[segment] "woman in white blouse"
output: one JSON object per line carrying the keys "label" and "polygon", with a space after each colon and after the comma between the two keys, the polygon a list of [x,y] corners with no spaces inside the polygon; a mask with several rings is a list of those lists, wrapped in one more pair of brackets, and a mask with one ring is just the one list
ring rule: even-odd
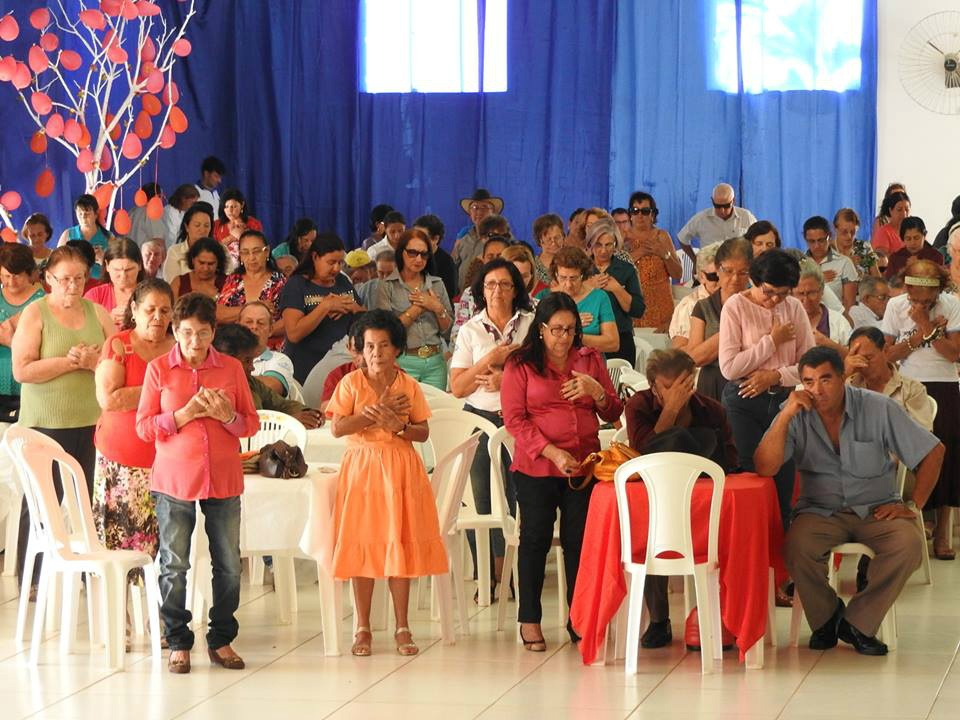
{"label": "woman in white blouse", "polygon": [[[453,395],[466,400],[465,409],[487,419],[498,427],[503,427],[500,396],[500,385],[505,361],[511,352],[518,348],[533,322],[532,306],[523,278],[514,263],[499,258],[486,263],[482,268],[472,290],[478,312],[461,327],[450,363],[450,387]],[[487,448],[487,436],[482,435],[473,463],[471,478],[477,513],[484,514],[491,513],[490,460]],[[495,587],[501,576],[505,547],[502,532],[493,531],[491,541]],[[508,469],[509,463],[503,464],[511,513],[515,504],[515,494]],[[475,545],[470,543],[476,560]]]}

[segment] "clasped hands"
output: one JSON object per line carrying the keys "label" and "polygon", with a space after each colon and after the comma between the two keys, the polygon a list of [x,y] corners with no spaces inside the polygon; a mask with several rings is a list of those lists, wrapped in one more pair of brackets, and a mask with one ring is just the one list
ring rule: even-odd
{"label": "clasped hands", "polygon": [[437,315],[444,312],[444,308],[438,297],[434,294],[432,290],[418,290],[409,292],[409,299],[412,306],[417,307],[424,311],[430,311]]}
{"label": "clasped hands", "polygon": [[360,414],[370,422],[372,427],[383,429],[392,433],[398,433],[406,426],[411,404],[409,398],[402,393],[391,393],[386,389],[375,404],[362,407]]}
{"label": "clasped hands", "polygon": [[914,321],[916,328],[921,334],[925,338],[933,334],[939,328],[946,328],[947,321],[942,315],[938,315],[934,318],[930,318],[929,310],[925,305],[918,303],[911,303],[908,315],[910,319]]}
{"label": "clasped hands", "polygon": [[95,370],[100,355],[101,347],[97,345],[88,345],[85,343],[80,343],[71,347],[68,351],[66,357],[74,369]]}
{"label": "clasped hands", "polygon": [[362,311],[364,309],[357,304],[351,295],[330,294],[325,296],[318,307],[325,307],[327,316],[333,319],[338,319],[346,315]]}
{"label": "clasped hands", "polygon": [[206,416],[224,423],[228,423],[235,417],[235,413],[232,402],[226,391],[215,388],[207,388],[201,387],[190,399],[184,408],[189,414],[191,419],[198,419]]}

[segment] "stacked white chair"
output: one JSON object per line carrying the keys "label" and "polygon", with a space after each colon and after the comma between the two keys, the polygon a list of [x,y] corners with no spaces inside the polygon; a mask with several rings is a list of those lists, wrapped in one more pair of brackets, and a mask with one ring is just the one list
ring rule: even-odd
{"label": "stacked white chair", "polygon": [[[714,660],[722,660],[722,650],[719,587],[718,544],[719,519],[725,478],[724,470],[715,463],[702,457],[681,453],[654,453],[629,460],[617,469],[614,479],[620,527],[622,564],[629,577],[625,669],[628,676],[637,672],[640,634],[646,614],[643,596],[646,575],[693,575],[697,598],[701,649],[702,673],[712,673]],[[640,563],[634,561],[626,480],[638,473],[646,487],[649,505],[649,522],[645,561]],[[706,561],[699,563],[695,560],[690,515],[692,492],[697,481],[704,473],[712,478],[712,488]],[[664,558],[660,556],[667,552],[676,553],[679,557]]]}
{"label": "stacked white chair", "polygon": [[[34,665],[38,662],[44,615],[53,579],[57,574],[72,580],[64,585],[78,587],[77,582],[81,574],[88,574],[88,604],[100,606],[93,613],[94,620],[100,623],[105,643],[107,667],[120,670],[124,667],[128,573],[136,568],[142,570],[147,594],[153,659],[160,660],[159,590],[153,560],[148,554],[129,550],[107,550],[98,540],[84,473],[78,462],[58,445],[51,445],[50,439],[32,430],[15,426],[7,431],[5,441],[23,474],[24,490],[33,523],[34,517],[42,538],[44,558],[37,598],[30,661]],[[61,630],[61,651],[69,652],[75,632],[78,593],[67,591],[64,595],[64,612]],[[63,503],[57,500],[52,471],[54,462],[59,469],[63,491]]]}

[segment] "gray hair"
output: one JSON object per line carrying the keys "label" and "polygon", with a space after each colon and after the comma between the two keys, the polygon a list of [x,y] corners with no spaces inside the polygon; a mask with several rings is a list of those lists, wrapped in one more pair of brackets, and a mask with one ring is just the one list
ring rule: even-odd
{"label": "gray hair", "polygon": [[735,190],[729,183],[719,183],[714,188],[711,195],[712,199],[729,197],[731,202],[735,197]]}
{"label": "gray hair", "polygon": [[882,285],[887,285],[887,281],[881,277],[867,275],[859,282],[858,289],[858,300],[862,302],[867,296],[875,294],[877,289]]}
{"label": "gray hair", "polygon": [[720,243],[714,243],[700,250],[696,256],[695,268],[697,273],[704,272],[706,267],[711,264],[715,265],[716,255],[720,247]]}
{"label": "gray hair", "polygon": [[604,235],[611,235],[614,239],[616,248],[619,249],[622,245],[622,236],[615,222],[610,217],[604,217],[596,220],[590,227],[586,234],[585,244],[588,248],[592,247],[594,242]]}
{"label": "gray hair", "polygon": [[156,245],[160,247],[164,250],[164,253],[166,253],[166,246],[165,241],[161,238],[152,238],[147,240],[141,245],[141,249],[146,247],[148,245]]}
{"label": "gray hair", "polygon": [[825,288],[825,283],[822,271],[816,263],[808,257],[804,257],[799,260],[800,264],[800,273],[799,280],[810,278],[816,279],[821,289]]}

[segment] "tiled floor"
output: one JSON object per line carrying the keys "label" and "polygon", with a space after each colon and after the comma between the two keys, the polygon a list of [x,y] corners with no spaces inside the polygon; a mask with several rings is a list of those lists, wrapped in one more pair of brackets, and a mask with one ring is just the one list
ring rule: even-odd
{"label": "tiled floor", "polygon": [[[175,718],[244,720],[343,719],[384,720],[541,719],[585,718],[589,720],[711,718],[771,720],[884,718],[944,720],[960,718],[960,666],[956,661],[960,631],[960,562],[935,562],[935,586],[922,586],[917,575],[898,602],[899,649],[885,658],[863,658],[844,645],[825,653],[789,648],[767,649],[767,668],[748,672],[728,653],[720,672],[701,677],[699,657],[684,652],[678,640],[667,650],[642,652],[638,675],[626,678],[622,666],[584,667],[557,625],[556,591],[545,590],[548,652],[540,655],[524,652],[511,632],[497,633],[492,610],[475,611],[468,636],[460,636],[455,646],[443,646],[427,611],[420,611],[412,625],[423,652],[413,660],[398,657],[386,632],[377,633],[372,658],[324,658],[316,585],[302,585],[299,591],[300,612],[293,625],[276,625],[275,594],[267,588],[245,588],[239,615],[241,634],[236,646],[247,661],[248,670],[235,672],[212,668],[199,647],[193,654],[194,670],[189,676],[174,676],[152,663],[141,643],[129,657],[126,673],[109,673],[102,668],[102,654],[88,654],[83,640],[76,655],[60,657],[55,635],[46,639],[39,666],[31,669],[12,641],[16,610],[13,581],[0,579],[0,718],[143,720]],[[790,611],[778,611],[780,644],[785,644]],[[680,634],[681,598],[675,595],[675,634]]]}

